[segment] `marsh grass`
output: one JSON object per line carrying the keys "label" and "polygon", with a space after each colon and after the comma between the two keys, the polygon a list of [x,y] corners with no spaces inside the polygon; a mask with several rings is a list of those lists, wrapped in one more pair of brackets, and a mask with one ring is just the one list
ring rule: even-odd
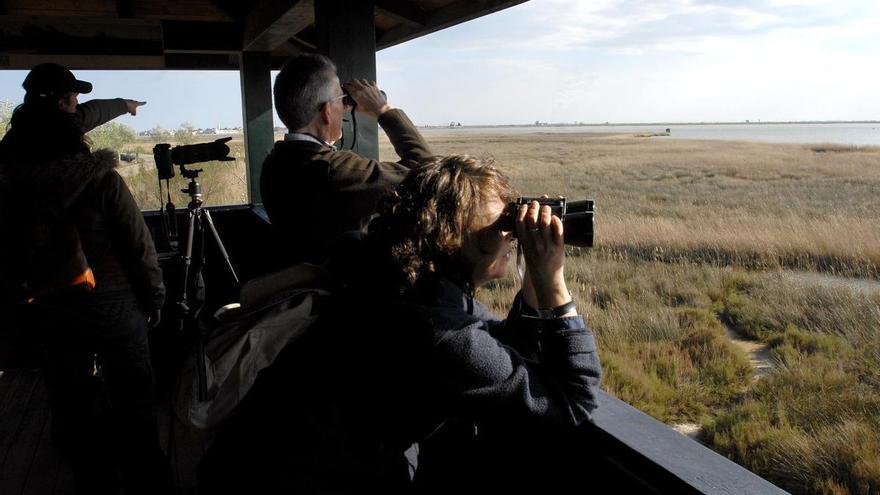
{"label": "marsh grass", "polygon": [[779,281],[766,277],[729,279],[725,285],[719,313],[734,325],[768,343],[777,366],[776,372],[760,381],[727,411],[704,424],[703,438],[718,451],[794,493],[868,494],[880,492],[880,294],[866,295],[847,290],[780,286]]}
{"label": "marsh grass", "polygon": [[[845,152],[821,153],[802,145],[715,141],[647,139],[624,135],[580,134],[477,135],[434,130],[427,136],[437,154],[462,153],[494,157],[524,195],[561,194],[571,198],[593,197],[597,205],[596,244],[628,257],[660,261],[689,261],[724,266],[746,266],[754,269],[789,268],[880,278],[880,147],[856,147]],[[394,157],[386,140],[381,149],[382,157]],[[821,145],[816,149],[832,149],[831,145]]]}
{"label": "marsh grass", "polygon": [[[700,441],[794,493],[877,494],[880,480],[880,293],[870,295],[840,287],[830,288],[792,283],[771,272],[763,273],[732,267],[721,268],[698,263],[661,263],[638,259],[623,259],[607,251],[571,252],[566,267],[566,277],[580,310],[596,333],[604,370],[603,389],[666,423],[696,422],[703,425]],[[725,324],[768,344],[777,371],[755,382],[746,356],[725,337]],[[516,284],[510,276],[477,295],[501,315],[515,295]]]}
{"label": "marsh grass", "polygon": [[[748,384],[752,373],[747,357],[730,343],[714,308],[722,302],[724,270],[707,266],[663,264],[640,260],[620,261],[598,252],[571,256],[566,266],[566,277],[581,314],[585,314],[591,327],[595,330],[604,370],[603,389],[657,418],[670,423],[704,421],[724,411]],[[513,277],[508,277],[477,296],[500,315],[508,308],[517,288]]]}

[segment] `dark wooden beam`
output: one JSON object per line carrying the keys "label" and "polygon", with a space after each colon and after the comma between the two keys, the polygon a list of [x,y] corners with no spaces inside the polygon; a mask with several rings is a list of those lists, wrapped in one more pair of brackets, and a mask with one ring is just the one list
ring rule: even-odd
{"label": "dark wooden beam", "polygon": [[381,34],[376,41],[377,50],[384,49],[410,40],[431,33],[480,17],[523,3],[528,0],[459,0],[459,1],[430,13],[422,26],[418,26],[410,24],[405,24]]}
{"label": "dark wooden beam", "polygon": [[134,12],[132,4],[132,0],[116,0],[116,9],[118,17],[123,19],[134,18]]}
{"label": "dark wooden beam", "polygon": [[413,27],[420,28],[424,26],[427,21],[426,13],[414,3],[400,0],[375,0],[376,11],[394,19],[403,24]]}
{"label": "dark wooden beam", "polygon": [[284,44],[284,48],[292,55],[300,53],[310,53],[316,51],[316,46],[299,38],[300,37],[293,36]]}
{"label": "dark wooden beam", "polygon": [[169,69],[188,70],[237,70],[240,66],[240,54],[230,53],[169,53],[164,56],[164,64],[163,68]]}
{"label": "dark wooden beam", "polygon": [[241,60],[241,87],[244,121],[244,138],[247,161],[249,196],[249,204],[262,204],[260,185],[260,176],[263,162],[273,147],[274,135],[271,77],[270,79],[271,62],[270,55],[265,52],[243,52]]}
{"label": "dark wooden beam", "polygon": [[251,8],[250,2],[243,2],[239,0],[209,0],[211,4],[224,14],[226,15],[236,22],[242,23]]}
{"label": "dark wooden beam", "polygon": [[240,39],[242,35],[241,28],[238,24],[231,22],[200,22],[178,21],[162,21],[162,29],[164,52],[169,53],[181,52],[202,53],[236,53],[242,50]]}
{"label": "dark wooden beam", "polygon": [[132,19],[0,16],[0,52],[7,53],[46,55],[120,55],[145,56],[162,55],[162,27],[155,21]]}
{"label": "dark wooden beam", "polygon": [[38,64],[50,62],[61,64],[73,70],[115,70],[138,69],[165,69],[166,65],[164,57],[160,55],[147,56],[121,55],[67,55],[20,53],[9,53],[0,55],[0,69],[10,69],[27,70]]}
{"label": "dark wooden beam", "polygon": [[[374,8],[373,0],[360,0],[353,2],[346,0],[317,0],[315,11],[315,36],[317,43],[318,52],[328,56],[336,65],[339,78],[342,82],[357,78],[376,81],[376,74]],[[359,113],[357,117],[357,145],[354,150],[362,156],[378,159],[378,128],[376,120]],[[343,128],[345,147],[349,148],[354,138],[348,125]]]}
{"label": "dark wooden beam", "polygon": [[[191,70],[237,70],[239,66],[239,54],[179,53],[170,53],[165,55],[146,56],[126,55],[64,55],[42,54],[0,54],[0,70],[10,69],[27,70],[38,64],[48,62],[59,63],[73,70],[163,70],[168,69]],[[273,67],[280,66],[280,62],[273,61]]]}
{"label": "dark wooden beam", "polygon": [[277,47],[283,45],[289,39],[313,23],[315,18],[315,9],[314,0],[261,0],[255,4],[246,17],[244,24],[242,48],[246,51],[271,51]]}

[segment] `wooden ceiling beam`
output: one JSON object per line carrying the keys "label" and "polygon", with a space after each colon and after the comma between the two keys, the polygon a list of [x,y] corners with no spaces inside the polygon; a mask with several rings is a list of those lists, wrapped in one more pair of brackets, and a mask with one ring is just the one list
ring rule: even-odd
{"label": "wooden ceiling beam", "polygon": [[426,17],[423,27],[410,24],[404,24],[378,35],[376,43],[378,51],[410,40],[428,34],[523,3],[528,0],[459,0],[459,1],[434,11]]}
{"label": "wooden ceiling beam", "polygon": [[117,16],[122,19],[127,19],[134,18],[134,11],[132,3],[132,0],[116,0],[116,8]]}
{"label": "wooden ceiling beam", "polygon": [[164,52],[176,53],[236,53],[242,50],[240,42],[242,35],[241,27],[237,24],[232,22],[200,22],[178,21],[163,21],[162,27]]}
{"label": "wooden ceiling beam", "polygon": [[427,21],[426,13],[422,10],[414,3],[401,0],[375,0],[375,7],[376,11],[410,27],[423,28]]}
{"label": "wooden ceiling beam", "polygon": [[104,18],[80,18],[0,16],[0,53],[63,55],[118,55],[151,56],[162,54],[162,30],[158,22],[132,19]]}
{"label": "wooden ceiling beam", "polygon": [[244,19],[243,39],[242,46],[243,51],[270,51],[288,42],[288,40],[310,25],[314,23],[314,0],[259,0]]}
{"label": "wooden ceiling beam", "polygon": [[13,53],[0,55],[0,69],[10,69],[27,70],[38,64],[48,62],[59,63],[73,70],[115,70],[138,69],[165,69],[165,61],[163,55],[143,56],[121,55],[96,55],[92,54],[80,55],[39,54],[27,53]]}
{"label": "wooden ceiling beam", "polygon": [[284,46],[288,53],[292,55],[300,53],[312,53],[316,51],[316,46],[296,36],[292,36],[287,41]]}

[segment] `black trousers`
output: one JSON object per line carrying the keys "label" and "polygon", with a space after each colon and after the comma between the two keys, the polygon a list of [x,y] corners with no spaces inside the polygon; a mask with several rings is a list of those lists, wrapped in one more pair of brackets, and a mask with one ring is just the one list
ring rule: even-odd
{"label": "black trousers", "polygon": [[40,328],[46,352],[46,374],[52,418],[51,441],[69,461],[73,470],[77,493],[118,493],[120,488],[126,493],[168,493],[172,486],[169,465],[160,447],[154,410],[153,381],[146,316],[131,293],[120,293],[58,298],[36,304],[32,309],[33,320]]}

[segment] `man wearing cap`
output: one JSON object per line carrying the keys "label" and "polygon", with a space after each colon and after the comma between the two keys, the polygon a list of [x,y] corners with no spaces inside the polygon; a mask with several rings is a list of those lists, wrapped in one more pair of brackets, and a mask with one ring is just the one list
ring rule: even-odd
{"label": "man wearing cap", "polygon": [[29,72],[22,85],[26,92],[25,98],[26,102],[32,99],[45,98],[57,99],[59,108],[71,114],[83,133],[87,132],[126,113],[136,115],[138,107],[143,105],[147,102],[119,98],[115,99],[98,99],[79,104],[78,99],[79,94],[89,94],[93,88],[91,83],[76,79],[70,70],[61,65],[53,63],[44,63],[36,66]]}
{"label": "man wearing cap", "polygon": [[[102,494],[144,494],[173,493],[171,469],[160,445],[154,405],[153,377],[148,330],[160,321],[165,290],[154,244],[135,199],[116,169],[116,157],[104,149],[92,154],[82,132],[128,111],[127,100],[101,100],[78,106],[77,94],[91,91],[91,84],[76,79],[67,69],[56,64],[42,64],[33,69],[23,84],[28,94],[11,115],[9,129],[0,142],[0,230],[5,236],[0,244],[0,326],[12,320],[42,345],[42,361],[51,414],[50,440],[71,466],[76,493]],[[41,286],[38,269],[61,272]],[[78,268],[65,277],[66,266]],[[131,102],[132,114],[142,102]],[[101,371],[101,380],[96,379],[96,369]]]}

